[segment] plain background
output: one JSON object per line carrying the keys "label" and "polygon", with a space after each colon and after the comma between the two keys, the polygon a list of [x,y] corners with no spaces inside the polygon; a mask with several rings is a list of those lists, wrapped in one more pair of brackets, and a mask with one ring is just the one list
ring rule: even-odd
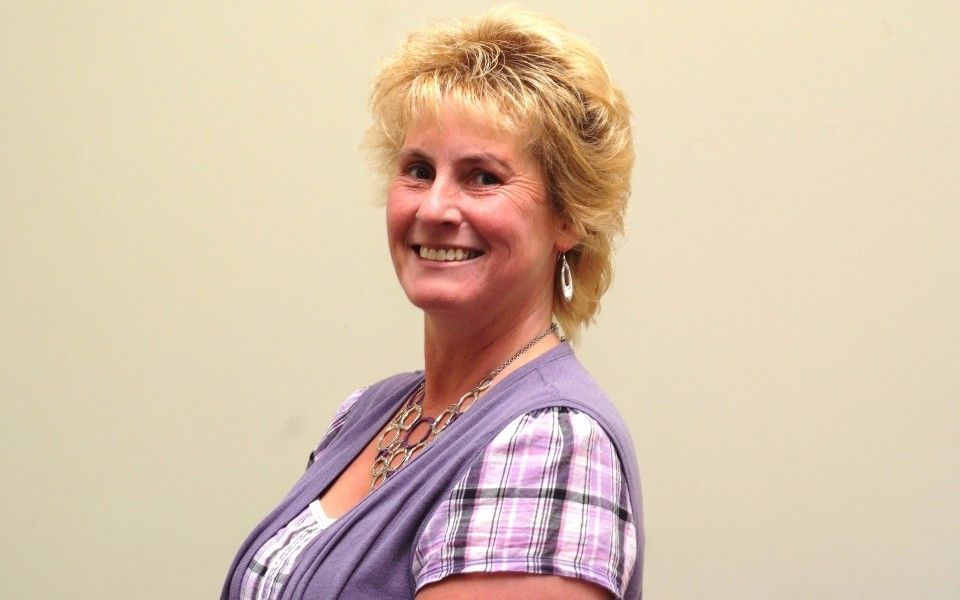
{"label": "plain background", "polygon": [[[0,409],[0,577],[5,598],[215,598],[236,546],[296,478],[338,403],[352,390],[392,372],[421,367],[421,321],[393,280],[375,184],[358,143],[367,122],[366,95],[379,61],[410,31],[434,18],[476,14],[483,3],[443,0],[414,3],[4,2],[0,7]],[[627,237],[617,257],[617,278],[578,353],[621,408],[634,434],[644,480],[647,536],[646,595],[651,599],[949,598],[960,590],[960,167],[960,4],[954,1],[527,3],[560,19],[596,45],[634,107],[637,159]]]}

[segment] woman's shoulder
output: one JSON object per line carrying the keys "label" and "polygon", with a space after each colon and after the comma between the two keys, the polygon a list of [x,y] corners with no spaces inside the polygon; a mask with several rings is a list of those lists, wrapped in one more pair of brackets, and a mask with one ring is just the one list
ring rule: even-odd
{"label": "woman's shoulder", "polygon": [[568,342],[563,342],[519,368],[504,380],[504,384],[509,380],[514,380],[507,387],[510,397],[517,395],[527,398],[532,402],[543,406],[578,405],[588,413],[592,407],[609,403],[609,399],[604,391],[579,360]]}
{"label": "woman's shoulder", "polygon": [[320,451],[323,449],[342,427],[348,415],[350,410],[366,391],[369,386],[365,386],[351,393],[339,406],[336,410],[326,431],[315,447],[310,453],[308,459],[307,466],[312,465]]}
{"label": "woman's shoulder", "polygon": [[631,434],[615,402],[579,360],[568,344],[564,344],[563,352],[558,352],[552,359],[537,365],[536,369],[545,394],[550,395],[550,402],[574,407],[592,415],[621,446],[632,446]]}

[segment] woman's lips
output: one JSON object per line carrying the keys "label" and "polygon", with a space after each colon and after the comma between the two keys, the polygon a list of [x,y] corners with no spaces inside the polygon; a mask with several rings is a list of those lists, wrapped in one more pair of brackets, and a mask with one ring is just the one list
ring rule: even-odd
{"label": "woman's lips", "polygon": [[433,247],[422,245],[414,245],[413,248],[420,258],[425,260],[437,262],[460,262],[470,260],[481,255],[481,251],[460,248],[442,247]]}

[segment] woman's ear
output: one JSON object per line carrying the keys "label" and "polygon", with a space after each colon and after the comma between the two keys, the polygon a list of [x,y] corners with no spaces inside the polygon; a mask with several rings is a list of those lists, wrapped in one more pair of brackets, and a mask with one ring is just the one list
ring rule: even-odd
{"label": "woman's ear", "polygon": [[573,224],[569,219],[563,218],[558,219],[557,236],[555,243],[555,249],[559,252],[567,252],[581,241],[581,236],[576,230]]}

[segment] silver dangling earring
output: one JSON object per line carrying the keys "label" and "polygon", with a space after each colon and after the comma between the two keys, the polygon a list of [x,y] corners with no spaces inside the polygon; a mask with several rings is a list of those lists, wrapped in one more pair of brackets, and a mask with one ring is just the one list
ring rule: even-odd
{"label": "silver dangling earring", "polygon": [[559,281],[560,287],[564,300],[568,303],[572,301],[574,293],[574,288],[572,272],[566,258],[565,253],[561,253],[560,258]]}

